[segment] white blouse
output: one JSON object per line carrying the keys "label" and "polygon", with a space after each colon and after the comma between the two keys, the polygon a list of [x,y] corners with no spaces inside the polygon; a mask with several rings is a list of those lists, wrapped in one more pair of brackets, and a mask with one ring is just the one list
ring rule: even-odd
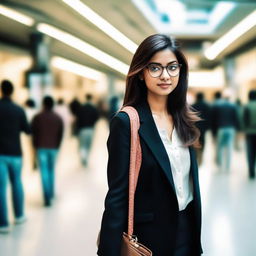
{"label": "white blouse", "polygon": [[[193,191],[192,182],[190,178],[190,156],[188,147],[185,147],[179,138],[175,128],[173,130],[171,141],[167,133],[164,129],[157,127],[160,136],[168,155],[171,167],[176,193],[180,211],[185,209],[188,204],[193,200]],[[153,114],[154,119],[156,118]]]}

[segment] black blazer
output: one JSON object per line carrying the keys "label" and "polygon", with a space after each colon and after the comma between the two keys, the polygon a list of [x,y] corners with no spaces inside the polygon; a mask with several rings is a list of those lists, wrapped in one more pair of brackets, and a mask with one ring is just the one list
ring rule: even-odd
{"label": "black blazer", "polygon": [[[142,151],[142,163],[135,195],[135,220],[134,233],[140,242],[148,247],[152,250],[154,256],[172,256],[174,251],[177,228],[177,221],[179,209],[169,159],[156,127],[148,104],[145,102],[136,106],[140,119],[140,126],[139,133]],[[99,249],[98,247],[98,255],[103,256],[120,256],[121,240],[123,231],[127,231],[128,193],[128,180],[130,149],[130,123],[128,115],[123,112],[119,112],[113,119],[110,128],[110,133],[107,144],[109,154],[108,167],[108,181],[109,189],[105,201],[105,209],[102,220]],[[201,206],[198,175],[198,170],[194,150],[190,147],[191,168],[190,171],[193,182],[194,196],[193,204],[194,216],[195,252],[193,255],[201,255],[201,244],[200,240],[201,232]]]}

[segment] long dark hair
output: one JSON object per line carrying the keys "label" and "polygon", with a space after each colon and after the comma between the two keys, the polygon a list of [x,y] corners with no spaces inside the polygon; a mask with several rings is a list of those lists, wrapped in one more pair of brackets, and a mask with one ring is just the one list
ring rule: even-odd
{"label": "long dark hair", "polygon": [[185,145],[189,146],[191,145],[198,146],[198,138],[200,134],[199,130],[195,126],[195,122],[201,119],[190,108],[186,100],[188,81],[188,64],[184,54],[180,51],[177,43],[174,39],[162,34],[155,34],[148,37],[140,44],[133,57],[126,80],[126,89],[123,106],[129,105],[134,106],[146,99],[147,95],[147,89],[144,80],[140,80],[140,76],[154,54],[165,49],[170,49],[175,55],[179,63],[182,64],[177,87],[168,95],[167,106],[167,110],[173,117],[175,127],[179,136]]}

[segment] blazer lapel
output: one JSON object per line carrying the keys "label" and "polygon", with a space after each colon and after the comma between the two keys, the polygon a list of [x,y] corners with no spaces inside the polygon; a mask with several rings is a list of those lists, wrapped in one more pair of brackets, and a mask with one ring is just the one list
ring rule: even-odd
{"label": "blazer lapel", "polygon": [[175,188],[172,173],[170,164],[168,156],[166,151],[159,134],[153,118],[151,112],[150,108],[147,102],[144,102],[144,103],[136,107],[137,110],[140,118],[140,126],[139,133],[140,135],[146,143],[152,152],[154,156],[164,172],[174,191],[175,193]]}

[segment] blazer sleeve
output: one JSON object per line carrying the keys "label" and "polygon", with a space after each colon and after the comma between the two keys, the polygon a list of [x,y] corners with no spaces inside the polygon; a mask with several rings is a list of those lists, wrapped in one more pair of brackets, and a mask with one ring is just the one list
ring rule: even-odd
{"label": "blazer sleeve", "polygon": [[128,196],[130,149],[130,121],[128,115],[123,112],[119,112],[112,120],[110,127],[110,133],[107,144],[108,152],[109,155],[107,171],[109,189],[105,201],[105,209],[102,220],[99,245],[98,251],[98,255],[103,256],[120,256],[122,233],[127,231],[128,205]]}

